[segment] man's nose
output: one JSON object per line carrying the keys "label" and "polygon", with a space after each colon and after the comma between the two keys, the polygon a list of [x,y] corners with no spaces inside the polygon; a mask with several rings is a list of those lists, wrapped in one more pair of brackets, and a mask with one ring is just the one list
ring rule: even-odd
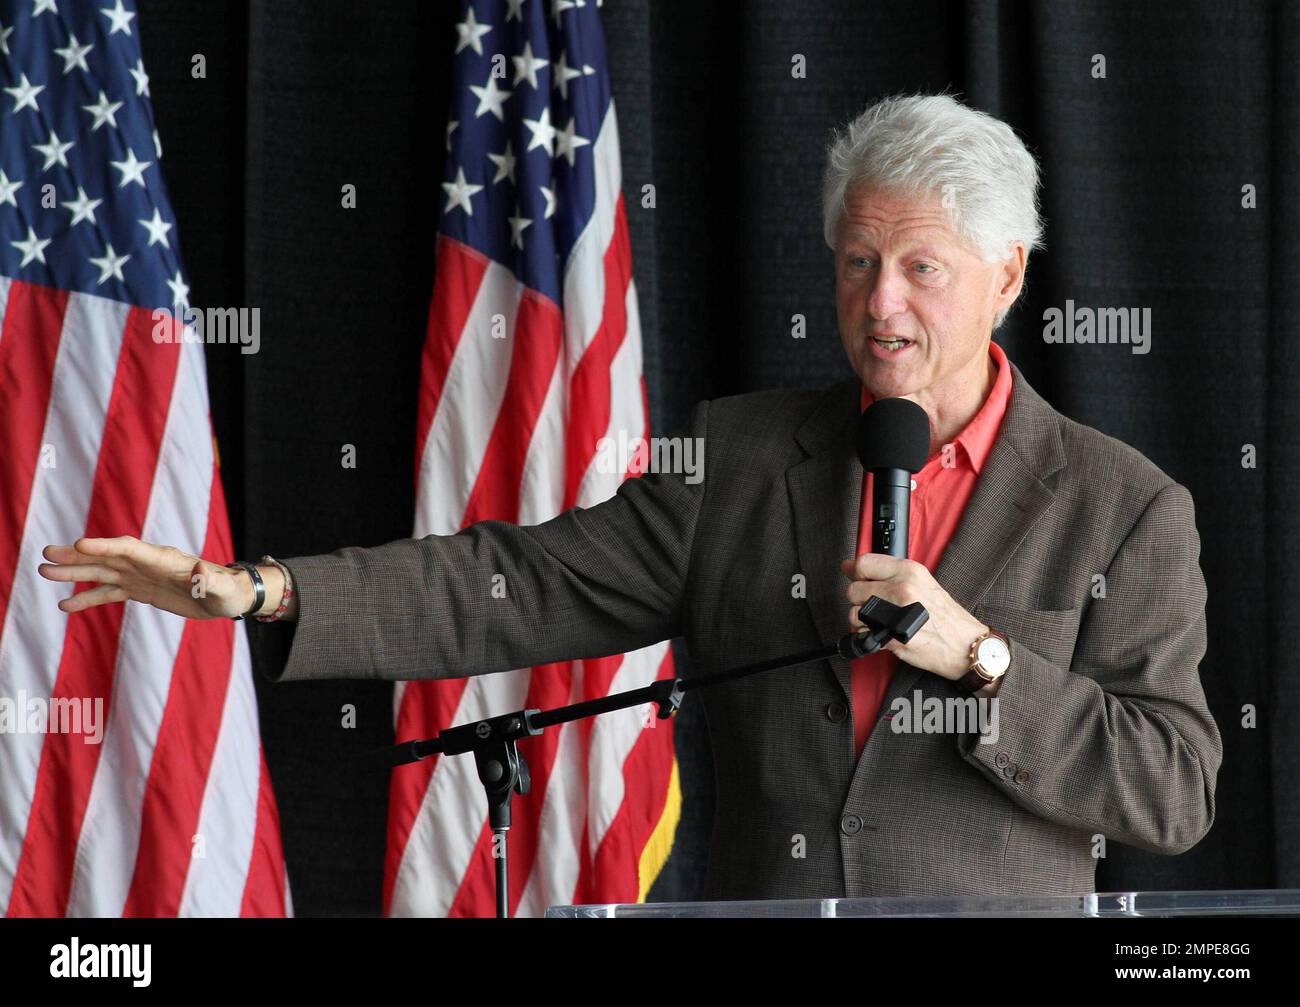
{"label": "man's nose", "polygon": [[874,320],[883,321],[904,311],[906,307],[905,280],[898,269],[882,265],[871,287],[867,303],[867,311]]}

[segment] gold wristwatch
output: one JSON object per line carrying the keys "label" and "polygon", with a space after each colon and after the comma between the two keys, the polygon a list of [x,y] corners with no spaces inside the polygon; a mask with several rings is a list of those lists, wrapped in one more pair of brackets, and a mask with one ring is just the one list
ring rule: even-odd
{"label": "gold wristwatch", "polygon": [[973,694],[1001,679],[1009,669],[1011,658],[1008,638],[998,630],[991,629],[988,633],[977,637],[970,647],[970,665],[968,670],[958,683],[965,691]]}

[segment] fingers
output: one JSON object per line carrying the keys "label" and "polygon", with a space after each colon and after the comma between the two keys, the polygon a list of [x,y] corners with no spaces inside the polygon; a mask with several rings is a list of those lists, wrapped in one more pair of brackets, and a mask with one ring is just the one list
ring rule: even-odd
{"label": "fingers", "polygon": [[921,595],[907,582],[892,581],[892,582],[854,581],[849,584],[844,593],[847,600],[859,606],[865,604],[871,597],[875,596],[896,605],[904,606],[921,599]]}
{"label": "fingers", "polygon": [[846,576],[861,580],[884,581],[904,576],[913,561],[907,559],[876,553],[865,553],[853,559],[847,559],[841,562],[841,570]]}
{"label": "fingers", "polygon": [[117,540],[95,539],[82,538],[73,545],[47,545],[42,551],[42,556],[52,563],[64,565],[76,564],[87,565],[98,565],[117,570],[129,569],[131,562],[122,556],[120,548],[111,546],[107,549],[96,543],[113,542]]}
{"label": "fingers", "polygon": [[58,602],[58,606],[63,612],[74,613],[100,605],[128,601],[128,594],[121,588],[114,585],[103,585],[77,594]]}
{"label": "fingers", "polygon": [[71,563],[87,561],[91,558],[81,553],[71,546],[61,545],[47,545],[41,553],[45,559],[55,563]]}
{"label": "fingers", "polygon": [[53,563],[64,564],[97,564],[101,565],[120,564],[120,561],[110,560],[110,558],[83,552],[73,546],[49,545],[42,550],[42,556]]}
{"label": "fingers", "polygon": [[95,582],[109,584],[120,583],[120,571],[114,567],[107,565],[106,561],[95,556],[81,551],[74,546],[48,545],[41,553],[48,562],[38,565],[38,574],[49,580],[59,582]]}
{"label": "fingers", "polygon": [[43,551],[43,556],[53,564],[102,567],[124,573],[140,573],[150,578],[184,572],[196,558],[170,546],[159,546],[144,542],[132,536],[120,536],[112,538],[82,537],[71,545],[49,545]]}
{"label": "fingers", "polygon": [[88,556],[100,558],[116,558],[130,560],[142,559],[149,546],[133,536],[119,536],[112,538],[80,538],[73,545],[76,550]]}
{"label": "fingers", "polygon": [[51,581],[68,582],[92,582],[113,585],[120,584],[120,572],[105,566],[73,564],[69,565],[58,565],[48,563],[37,566],[40,575]]}

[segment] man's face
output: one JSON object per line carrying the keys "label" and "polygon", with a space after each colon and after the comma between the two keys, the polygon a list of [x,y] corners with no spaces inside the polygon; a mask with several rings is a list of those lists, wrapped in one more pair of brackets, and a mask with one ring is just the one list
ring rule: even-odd
{"label": "man's face", "polygon": [[[854,369],[874,397],[911,396],[940,399],[960,395],[966,382],[983,382],[987,369],[987,346],[996,312],[1014,301],[1023,276],[1023,246],[1005,263],[988,264],[960,242],[937,198],[915,203],[860,187],[849,193],[836,244],[837,319],[841,338]],[[905,340],[898,349],[880,341]]]}

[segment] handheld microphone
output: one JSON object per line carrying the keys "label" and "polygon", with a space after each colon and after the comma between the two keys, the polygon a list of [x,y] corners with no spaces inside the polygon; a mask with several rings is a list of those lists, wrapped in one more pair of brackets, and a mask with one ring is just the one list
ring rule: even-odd
{"label": "handheld microphone", "polygon": [[908,399],[887,398],[876,401],[862,413],[858,430],[858,455],[864,469],[873,475],[872,511],[870,515],[872,552],[904,558],[908,556],[908,542],[911,476],[924,467],[929,452],[930,430],[928,417],[924,409]]}
{"label": "handheld microphone", "polygon": [[[858,431],[858,455],[864,469],[873,475],[871,515],[871,551],[906,559],[908,548],[911,476],[923,468],[929,452],[930,429],[928,417],[924,409],[907,399],[887,398],[875,402],[862,413]],[[850,660],[875,652],[892,638],[907,644],[929,618],[928,612],[918,602],[901,608],[873,595],[859,610],[859,619],[868,629],[844,636],[837,645],[841,655]]]}

